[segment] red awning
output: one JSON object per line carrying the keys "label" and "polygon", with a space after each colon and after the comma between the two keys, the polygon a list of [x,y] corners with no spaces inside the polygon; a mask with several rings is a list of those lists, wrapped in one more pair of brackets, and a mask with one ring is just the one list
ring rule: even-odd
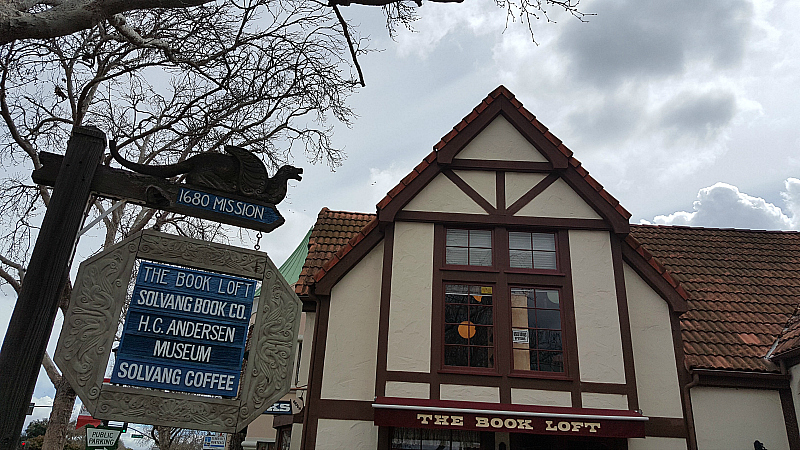
{"label": "red awning", "polygon": [[630,438],[645,436],[645,423],[648,418],[634,411],[503,404],[380,397],[373,404],[376,425],[398,427],[525,433],[540,434],[557,434],[575,436]]}

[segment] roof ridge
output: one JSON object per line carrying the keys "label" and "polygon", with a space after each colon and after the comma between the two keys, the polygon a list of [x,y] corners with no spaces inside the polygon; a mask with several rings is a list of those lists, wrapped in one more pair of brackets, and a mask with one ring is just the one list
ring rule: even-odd
{"label": "roof ridge", "polygon": [[433,146],[433,151],[399,183],[376,205],[377,210],[382,210],[415,178],[426,168],[438,158],[438,151],[444,147],[481,114],[497,97],[504,96],[522,116],[533,126],[561,153],[567,158],[569,164],[608,204],[627,221],[631,218],[631,213],[624,208],[617,199],[613,196],[582,167],[582,163],[573,156],[573,152],[558,138],[515,98],[514,94],[501,84],[489,94],[468,114],[459,122]]}
{"label": "roof ridge", "polygon": [[376,228],[378,223],[377,214],[370,222],[369,222],[343,246],[339,249],[333,257],[323,264],[323,265],[314,275],[314,281],[317,282],[328,272],[348,253],[375,228]]}
{"label": "roof ridge", "polygon": [[709,227],[698,226],[680,225],[654,224],[643,224],[630,224],[631,227],[642,228],[678,229],[685,229],[703,231],[703,230],[714,231],[725,231],[748,232],[774,234],[800,234],[800,231],[796,230],[767,230],[759,229],[737,228]]}
{"label": "roof ridge", "polygon": [[676,280],[660,261],[657,260],[636,238],[629,234],[625,238],[625,242],[633,248],[638,254],[644,258],[646,262],[658,272],[665,281],[667,281],[684,300],[689,300],[689,295],[682,286],[681,283]]}

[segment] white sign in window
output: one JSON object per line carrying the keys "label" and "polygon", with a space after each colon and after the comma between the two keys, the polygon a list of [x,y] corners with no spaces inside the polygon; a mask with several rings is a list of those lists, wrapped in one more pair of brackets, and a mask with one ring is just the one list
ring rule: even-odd
{"label": "white sign in window", "polygon": [[513,343],[516,344],[529,344],[529,329],[512,329]]}

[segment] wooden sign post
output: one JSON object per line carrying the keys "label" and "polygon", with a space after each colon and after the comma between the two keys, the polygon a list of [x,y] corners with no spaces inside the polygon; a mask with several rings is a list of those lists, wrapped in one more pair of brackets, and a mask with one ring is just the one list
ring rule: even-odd
{"label": "wooden sign post", "polygon": [[50,202],[41,227],[0,353],[0,450],[15,450],[21,433],[29,403],[33,393],[41,364],[57,313],[60,295],[67,280],[69,263],[76,238],[91,191],[93,176],[103,154],[106,143],[105,135],[96,128],[76,127],[69,141],[61,170],[57,178]]}

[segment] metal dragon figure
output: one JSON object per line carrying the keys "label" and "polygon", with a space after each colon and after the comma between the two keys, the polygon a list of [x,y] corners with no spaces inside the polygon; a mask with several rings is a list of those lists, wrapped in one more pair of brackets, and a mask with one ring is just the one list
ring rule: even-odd
{"label": "metal dragon figure", "polygon": [[225,146],[225,153],[207,152],[198,154],[178,163],[165,165],[149,165],[135,163],[124,159],[119,153],[113,141],[109,148],[112,155],[122,166],[139,173],[152,176],[167,178],[185,174],[185,182],[190,185],[211,188],[222,192],[238,194],[266,203],[279,204],[286,196],[288,179],[302,180],[303,169],[288,165],[283,166],[270,178],[263,161],[251,152],[242,148],[233,146]]}

